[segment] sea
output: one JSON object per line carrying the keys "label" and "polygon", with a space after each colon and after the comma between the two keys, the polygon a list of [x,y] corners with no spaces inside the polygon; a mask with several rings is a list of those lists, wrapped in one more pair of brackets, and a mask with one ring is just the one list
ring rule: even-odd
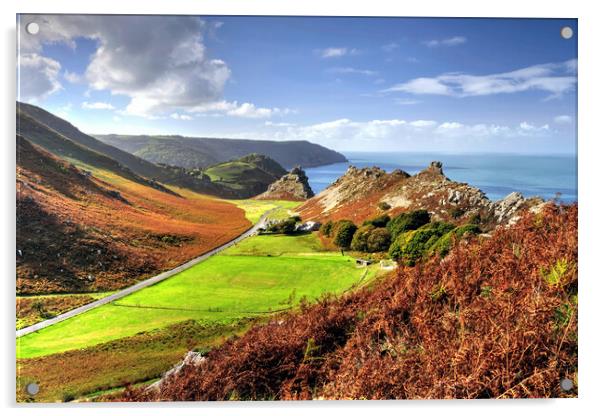
{"label": "sea", "polygon": [[498,200],[515,191],[522,193],[525,197],[538,196],[546,200],[555,198],[568,203],[577,201],[577,155],[528,155],[506,154],[464,154],[373,152],[342,152],[350,162],[340,163],[305,169],[310,185],[316,194],[320,192],[342,175],[351,164],[359,168],[377,166],[389,172],[395,169],[401,169],[412,175],[417,173],[429,165],[431,161],[442,161],[445,175],[455,181],[467,183],[482,190],[490,200]]}

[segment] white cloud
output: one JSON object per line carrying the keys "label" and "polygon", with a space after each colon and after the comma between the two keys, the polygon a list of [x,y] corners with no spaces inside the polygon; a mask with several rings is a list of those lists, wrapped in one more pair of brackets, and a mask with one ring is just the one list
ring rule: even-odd
{"label": "white cloud", "polygon": [[454,96],[459,97],[492,95],[497,94],[522,92],[530,90],[536,90],[550,93],[549,98],[556,98],[573,89],[576,82],[574,71],[575,63],[573,59],[565,62],[541,64],[503,73],[484,75],[472,75],[460,73],[448,73],[430,78],[425,77],[413,79],[404,83],[397,84],[385,90],[385,92],[402,92],[419,95],[425,94]]}
{"label": "white cloud", "polygon": [[69,82],[73,84],[76,84],[82,82],[84,78],[82,75],[72,72],[65,70],[63,74],[63,77]]}
{"label": "white cloud", "polygon": [[356,55],[358,52],[358,50],[354,48],[340,47],[331,47],[323,49],[316,50],[320,57],[325,58],[335,58],[344,56],[349,55]]}
{"label": "white cloud", "polygon": [[206,104],[187,109],[190,113],[205,113],[215,115],[226,115],[245,118],[269,118],[273,116],[281,116],[295,113],[294,110],[287,108],[280,108],[276,107],[272,108],[268,108],[258,107],[251,103],[244,103],[240,104],[236,101],[231,102],[223,100]]}
{"label": "white cloud", "polygon": [[547,131],[550,129],[548,124],[545,124],[541,126],[538,126],[524,121],[519,124],[519,134],[524,134],[524,132],[535,133],[533,132],[538,132]]}
{"label": "white cloud", "polygon": [[374,76],[378,75],[378,71],[363,69],[359,69],[351,67],[334,67],[336,68],[331,68],[327,70],[327,72],[339,74],[356,74],[368,76]]}
{"label": "white cloud", "polygon": [[410,126],[419,128],[426,127],[431,127],[437,124],[435,121],[431,120],[416,120],[408,123]]}
{"label": "white cloud", "polygon": [[414,105],[419,103],[422,101],[410,99],[399,98],[394,100],[394,103],[398,105]]}
{"label": "white cloud", "polygon": [[[414,145],[424,142],[453,139],[458,144],[462,144],[472,140],[491,140],[512,138],[547,137],[556,133],[547,125],[537,125],[533,123],[524,122],[516,126],[508,126],[482,123],[472,124],[466,124],[456,121],[439,122],[432,120],[426,120],[378,119],[366,121],[355,121],[348,118],[343,118],[330,121],[308,125],[290,125],[285,123],[281,124],[266,122],[265,125],[271,128],[261,135],[276,140],[286,140],[301,139],[341,146],[349,141],[378,140],[398,141],[405,140]],[[247,138],[257,137],[257,132],[240,135]]]}
{"label": "white cloud", "polygon": [[293,123],[279,122],[266,121],[264,124],[265,126],[282,127],[289,127],[297,125]]}
{"label": "white cloud", "polygon": [[571,116],[567,115],[559,115],[554,118],[554,122],[558,124],[570,124],[572,123],[573,119]]}
{"label": "white cloud", "polygon": [[37,99],[43,99],[52,94],[62,89],[62,86],[59,80],[59,75],[61,67],[60,63],[50,58],[42,56],[36,53],[24,53],[19,57],[18,64],[18,99],[24,101],[34,101]]}
{"label": "white cloud", "polygon": [[170,118],[177,120],[179,120],[188,121],[194,119],[191,116],[186,114],[172,113],[171,115],[170,113]]}
{"label": "white cloud", "polygon": [[[181,109],[185,109],[220,100],[226,83],[230,76],[230,70],[224,61],[209,57],[203,41],[208,26],[196,16],[110,16],[52,15],[48,16],[22,16],[20,28],[22,57],[41,52],[43,44],[60,42],[75,48],[74,38],[81,37],[95,40],[98,46],[84,75],[92,90],[106,90],[112,93],[128,96],[130,100],[125,113],[146,116]],[[27,36],[24,31],[27,21],[35,20],[40,26],[40,33],[36,36]],[[58,89],[57,82],[50,82],[46,75],[46,89],[38,88],[35,92],[42,96]],[[28,80],[34,80],[34,76],[28,76]],[[54,66],[54,72],[61,68]],[[37,78],[44,81],[44,77]]]}
{"label": "white cloud", "polygon": [[417,78],[402,84],[398,84],[384,91],[387,92],[405,92],[415,94],[422,94],[445,95],[452,95],[451,89],[439,80],[431,78]]}
{"label": "white cloud", "polygon": [[109,103],[101,102],[90,102],[84,101],[82,104],[82,108],[86,109],[103,110],[114,110],[115,108],[114,106]]}
{"label": "white cloud", "polygon": [[467,42],[466,37],[460,36],[455,36],[450,38],[440,39],[436,39],[422,42],[427,46],[432,48],[442,46],[456,46]]}

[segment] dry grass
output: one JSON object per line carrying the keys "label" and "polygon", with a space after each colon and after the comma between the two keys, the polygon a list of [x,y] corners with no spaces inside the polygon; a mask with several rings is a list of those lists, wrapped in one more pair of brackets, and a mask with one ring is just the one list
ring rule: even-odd
{"label": "dry grass", "polygon": [[17,249],[22,253],[17,255],[17,293],[24,294],[60,292],[106,291],[121,288],[163,270],[169,269],[228,241],[241,233],[251,225],[241,209],[223,201],[189,193],[185,196],[167,193],[123,178],[107,171],[94,171],[92,176],[87,176],[80,170],[18,137],[17,194]]}
{"label": "dry grass", "polygon": [[413,268],[401,268],[396,276],[383,281],[372,289],[367,289],[338,298],[328,298],[316,305],[303,307],[301,312],[253,329],[239,339],[232,340],[209,353],[208,358],[200,367],[190,366],[166,382],[158,395],[131,388],[125,394],[123,400],[193,400],[336,399],[523,398],[577,396],[577,389],[567,393],[560,391],[559,382],[566,377],[577,381],[577,206],[549,206],[539,215],[527,215],[516,225],[496,231],[491,239],[459,243],[444,261],[434,258]]}

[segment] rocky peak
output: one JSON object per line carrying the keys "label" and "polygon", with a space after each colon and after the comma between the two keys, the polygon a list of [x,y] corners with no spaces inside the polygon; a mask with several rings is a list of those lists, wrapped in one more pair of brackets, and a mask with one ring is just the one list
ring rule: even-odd
{"label": "rocky peak", "polygon": [[420,174],[442,175],[444,175],[443,170],[443,166],[442,162],[438,161],[432,161],[429,166],[419,173]]}
{"label": "rocky peak", "polygon": [[267,199],[294,200],[296,201],[309,199],[315,195],[309,184],[307,176],[305,172],[300,166],[296,166],[289,172],[268,187],[267,191],[257,196],[256,199]]}

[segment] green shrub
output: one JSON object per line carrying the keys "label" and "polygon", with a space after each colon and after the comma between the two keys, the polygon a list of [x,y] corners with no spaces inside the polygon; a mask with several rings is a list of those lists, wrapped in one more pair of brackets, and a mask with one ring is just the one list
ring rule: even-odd
{"label": "green shrub", "polygon": [[284,220],[271,225],[268,227],[267,231],[275,233],[292,234],[295,232],[297,221],[295,217],[291,217]]}
{"label": "green shrub", "polygon": [[441,237],[455,228],[452,224],[441,222],[436,222],[424,225],[412,233],[403,233],[397,237],[391,246],[389,252],[390,257],[396,261],[400,261],[409,266],[413,266],[419,260],[425,256]]}
{"label": "green shrub", "polygon": [[373,225],[375,227],[386,227],[389,222],[391,218],[387,215],[385,214],[370,219],[365,221],[364,220],[363,226],[369,225]]}
{"label": "green shrub", "polygon": [[355,251],[359,251],[366,252],[368,251],[368,239],[370,234],[375,228],[374,226],[369,224],[370,225],[364,225],[358,229],[354,234],[351,243],[350,248]]}
{"label": "green shrub", "polygon": [[415,230],[424,225],[429,223],[430,219],[429,213],[425,210],[418,210],[400,214],[388,222],[387,227],[394,241],[401,233],[412,230]]}
{"label": "green shrub", "polygon": [[331,237],[331,234],[334,224],[331,220],[326,221],[328,222],[323,223],[320,227],[320,232],[323,236],[330,237]]}
{"label": "green shrub", "polygon": [[462,226],[457,227],[441,236],[437,241],[431,248],[429,254],[437,253],[442,257],[446,256],[449,252],[453,244],[453,242],[461,238],[466,234],[480,234],[481,232],[480,228],[476,225],[472,224],[467,224]]}
{"label": "green shrub", "polygon": [[357,227],[354,223],[349,220],[340,220],[334,225],[332,232],[334,236],[334,244],[342,248],[348,248],[352,241],[354,235],[357,229]]}
{"label": "green shrub", "polygon": [[389,248],[389,257],[394,260],[397,261],[401,260],[403,253],[403,248],[413,236],[416,232],[415,230],[411,230],[400,234],[393,241]]}
{"label": "green shrub", "polygon": [[371,231],[367,241],[367,248],[369,252],[380,252],[388,250],[391,242],[391,236],[389,231],[385,228],[377,228]]}

